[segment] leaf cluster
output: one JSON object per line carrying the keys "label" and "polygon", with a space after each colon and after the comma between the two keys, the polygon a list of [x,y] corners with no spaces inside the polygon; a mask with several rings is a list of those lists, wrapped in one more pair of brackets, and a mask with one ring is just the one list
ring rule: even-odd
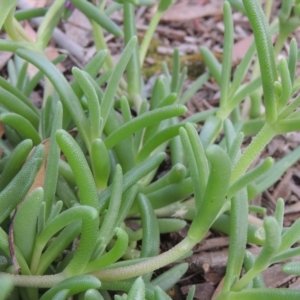
{"label": "leaf cluster", "polygon": [[[291,39],[289,55],[278,63],[276,58],[288,36],[299,24],[299,1],[284,1],[277,19],[270,26],[258,1],[225,1],[223,7],[225,29],[223,58],[220,64],[208,48],[200,48],[208,71],[196,80],[188,90],[182,92],[187,69],[180,69],[179,51],[174,51],[172,73],[164,64],[162,76],[156,78],[150,99],[145,99],[141,70],[151,38],[164,11],[171,5],[172,1],[161,0],[142,42],[137,43],[134,6],[155,4],[153,0],[123,0],[106,7],[104,1],[96,5],[84,0],[71,0],[70,3],[88,17],[92,25],[97,53],[82,69],[72,68],[73,80],[70,84],[54,65],[66,59],[62,54],[51,62],[46,57],[44,51],[60,19],[72,13],[64,0],[56,0],[49,8],[15,11],[17,0],[3,3],[0,12],[0,24],[12,40],[0,39],[0,50],[14,52],[14,58],[8,64],[8,81],[0,76],[0,121],[2,132],[0,143],[3,153],[0,163],[0,299],[66,299],[71,296],[81,299],[111,299],[111,292],[116,291],[125,293],[114,295],[114,299],[171,299],[166,292],[181,278],[188,268],[187,263],[180,263],[158,276],[152,276],[155,270],[189,256],[194,246],[202,240],[212,227],[230,235],[228,264],[222,289],[216,299],[299,299],[299,291],[288,289],[270,289],[265,287],[260,273],[273,264],[290,259],[299,254],[299,247],[294,245],[299,239],[299,219],[289,228],[283,227],[284,199],[278,199],[275,214],[264,218],[263,227],[252,224],[248,216],[251,210],[265,214],[264,208],[248,205],[256,196],[274,184],[286,170],[300,158],[300,147],[275,164],[271,156],[255,167],[249,168],[275,135],[300,130],[298,121],[300,98],[297,94],[300,82],[295,70],[299,55],[296,41]],[[231,6],[246,14],[253,29],[254,41],[232,76],[233,21]],[[220,105],[216,108],[198,113],[188,118],[182,118],[187,109],[185,104],[207,80],[212,76],[220,87]],[[169,251],[159,254],[160,234],[181,230],[185,225],[190,222],[187,236]],[[124,35],[125,47],[118,62],[113,63],[104,38],[104,29],[116,36]],[[37,31],[37,42],[32,41],[20,25],[19,21],[43,15],[43,20]],[[43,103],[41,109],[36,109],[29,97],[42,79],[44,83]],[[124,30],[120,29],[108,16],[115,10],[123,10]],[[299,263],[287,263],[282,267],[285,273],[299,275]],[[262,246],[260,254],[256,257],[245,250],[247,242]],[[167,159],[172,166],[164,176],[157,178],[158,167]],[[38,72],[32,79],[26,74],[29,63],[37,67]],[[254,137],[243,153],[241,149],[245,135]],[[274,48],[270,36],[275,32],[280,35]],[[196,289],[192,287],[186,299],[192,299]],[[135,223],[136,231],[129,226],[128,219]],[[199,134],[196,128],[199,122],[203,124]],[[247,83],[245,78],[250,72],[252,77]]]}

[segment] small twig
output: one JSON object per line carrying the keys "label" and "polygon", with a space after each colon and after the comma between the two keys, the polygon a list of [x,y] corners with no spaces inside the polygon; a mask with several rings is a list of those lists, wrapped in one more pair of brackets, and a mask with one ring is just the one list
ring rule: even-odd
{"label": "small twig", "polygon": [[228,249],[224,249],[220,251],[210,252],[204,252],[200,254],[195,254],[188,258],[187,261],[190,265],[190,269],[193,270],[199,270],[199,269],[204,271],[210,269],[218,267],[224,267],[227,265],[228,255]]}

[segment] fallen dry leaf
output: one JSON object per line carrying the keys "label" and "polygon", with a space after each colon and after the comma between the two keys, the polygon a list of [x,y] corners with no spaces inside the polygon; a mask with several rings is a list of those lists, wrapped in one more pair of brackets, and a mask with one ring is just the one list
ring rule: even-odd
{"label": "fallen dry leaf", "polygon": [[222,6],[223,2],[219,1],[215,3],[210,3],[202,6],[198,4],[200,3],[195,4],[191,4],[187,2],[189,1],[183,1],[171,7],[163,14],[162,21],[166,22],[173,21],[189,21],[195,19],[209,16],[213,16],[222,15]]}
{"label": "fallen dry leaf", "polygon": [[[14,237],[14,233],[13,224],[14,226],[13,220],[10,224],[9,229],[8,241],[9,247],[10,256],[12,261],[12,264],[16,272],[19,273],[21,272],[21,269],[19,264],[15,253]],[[15,214],[14,215],[15,217]]]}
{"label": "fallen dry leaf", "polygon": [[274,190],[272,194],[272,196],[275,200],[275,202],[278,198],[289,199],[291,194],[292,177],[293,173],[291,169],[287,171],[281,179],[279,183]]}
{"label": "fallen dry leaf", "polygon": [[224,283],[225,277],[223,277],[221,281],[219,283],[213,294],[211,298],[213,299],[214,298],[218,295],[219,295],[219,294],[222,290]]}
{"label": "fallen dry leaf", "polygon": [[241,40],[234,44],[232,54],[233,65],[237,65],[245,55],[249,48],[253,40],[253,36],[251,35]]}
{"label": "fallen dry leaf", "polygon": [[[45,49],[45,53],[48,59],[51,60],[52,60],[58,56],[59,54],[58,50],[54,47],[53,46],[49,46]],[[36,75],[39,70],[34,66],[30,64],[29,65],[27,69],[27,74],[28,74],[30,78],[32,78]],[[62,72],[66,71],[65,70],[65,67],[61,64],[57,64],[56,67]]]}
{"label": "fallen dry leaf", "polygon": [[27,70],[27,75],[31,78],[32,78],[37,74],[38,70],[34,65],[29,64]]}
{"label": "fallen dry leaf", "polygon": [[[45,178],[45,174],[47,161],[49,151],[50,143],[50,139],[46,139],[48,140],[43,141],[42,145],[43,144],[45,148],[45,154],[44,159],[39,171],[38,172],[34,181],[26,196],[25,195],[24,199],[34,190],[40,187],[43,187]],[[28,156],[29,158],[34,149],[34,147]]]}
{"label": "fallen dry leaf", "polygon": [[36,36],[37,36],[36,32],[32,27],[30,23],[26,20],[27,21],[24,21],[22,26],[28,36],[35,42],[36,40]]}
{"label": "fallen dry leaf", "polygon": [[[59,54],[58,50],[56,50],[58,49],[52,46],[48,46],[45,50],[45,53],[48,59],[50,60],[54,60]],[[60,63],[55,65],[57,66],[56,67],[62,72],[66,71],[65,70],[65,67]]]}
{"label": "fallen dry leaf", "polygon": [[87,18],[83,13],[76,9],[68,20],[64,25],[65,32],[68,38],[83,47],[86,47],[92,40],[92,30],[90,22]]}
{"label": "fallen dry leaf", "polygon": [[296,202],[295,204],[286,206],[285,209],[284,213],[286,214],[290,214],[299,212],[300,210],[300,202]]}
{"label": "fallen dry leaf", "polygon": [[13,53],[11,52],[2,52],[1,50],[0,55],[0,69],[2,69],[6,64],[11,57],[12,57]]}
{"label": "fallen dry leaf", "polygon": [[[196,288],[195,292],[194,297],[193,299],[198,300],[206,300],[211,299],[213,298],[214,286],[210,283],[201,283],[199,284],[195,284],[195,288]],[[182,287],[181,290],[184,295],[187,295],[189,291],[190,288],[185,286],[186,287]]]}
{"label": "fallen dry leaf", "polygon": [[270,267],[261,273],[266,286],[271,288],[275,288],[280,287],[282,286],[296,276],[294,275],[290,275],[286,274],[281,271],[282,267],[282,265],[281,264],[277,264]]}
{"label": "fallen dry leaf", "polygon": [[299,291],[300,287],[300,278],[299,278],[297,279],[296,280],[296,281],[290,284],[289,287],[289,288],[294,289],[298,289]]}

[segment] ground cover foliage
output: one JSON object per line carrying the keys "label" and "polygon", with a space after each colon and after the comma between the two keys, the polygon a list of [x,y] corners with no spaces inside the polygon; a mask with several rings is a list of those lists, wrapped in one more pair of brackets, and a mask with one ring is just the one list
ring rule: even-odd
{"label": "ground cover foliage", "polygon": [[[1,299],[68,299],[71,295],[75,299],[171,299],[167,292],[186,272],[188,265],[179,261],[190,256],[195,245],[202,241],[211,227],[230,235],[228,260],[225,277],[214,299],[299,299],[300,290],[267,288],[260,274],[272,264],[283,262],[282,272],[295,275],[300,275],[300,262],[285,262],[299,255],[300,220],[288,227],[283,227],[284,199],[277,199],[274,216],[265,216],[261,226],[247,218],[252,210],[265,215],[265,209],[251,204],[252,200],[275,183],[281,176],[300,156],[300,147],[275,163],[271,156],[256,166],[251,166],[275,135],[299,131],[300,78],[295,75],[299,54],[296,40],[291,38],[288,56],[277,60],[284,43],[300,24],[300,1],[283,1],[277,18],[269,26],[267,13],[273,1],[268,1],[264,11],[258,1],[226,1],[222,4],[225,30],[222,63],[218,61],[211,50],[199,45],[207,70],[183,94],[183,89],[187,68],[181,69],[178,49],[174,51],[171,72],[166,64],[162,63],[163,75],[156,79],[149,100],[145,95],[144,84],[141,70],[152,36],[163,13],[172,5],[172,1],[164,0],[160,1],[143,39],[139,42],[136,36],[135,7],[156,4],[153,0],[126,0],[115,2],[107,7],[105,1],[96,4],[83,0],[57,0],[48,8],[16,11],[17,1],[1,2],[0,25],[9,38],[0,40],[0,50],[15,53],[8,65],[8,78],[0,77],[0,112],[2,157],[0,161],[0,281]],[[97,53],[82,69],[72,68],[73,81],[69,82],[55,66],[66,58],[63,54],[51,61],[45,56],[45,49],[61,19],[69,16],[74,8],[84,13],[91,22]],[[253,30],[254,40],[232,75],[233,22],[232,9],[238,10],[247,16]],[[183,119],[187,102],[211,76],[220,87],[220,101],[218,106]],[[117,63],[113,62],[104,38],[104,30],[116,36],[124,36],[124,49]],[[166,252],[160,253],[160,235],[183,229],[189,223],[185,238]],[[21,26],[21,21],[42,16],[43,20],[37,29],[37,40],[33,41]],[[44,83],[42,108],[38,109],[30,100],[30,95],[42,79]],[[123,10],[123,30],[108,17],[116,10]],[[172,166],[164,176],[157,176],[158,169],[165,160]],[[245,248],[248,242],[262,247],[256,257]],[[39,71],[33,78],[27,75],[28,65],[34,65]],[[157,276],[154,271],[175,262],[173,266]],[[251,135],[253,141],[242,151],[243,141]],[[195,290],[192,286],[186,299],[193,299]],[[271,44],[274,33],[278,35],[276,45]],[[201,121],[200,133],[196,128]],[[245,102],[249,108],[245,113]],[[243,80],[250,74],[250,80]]]}

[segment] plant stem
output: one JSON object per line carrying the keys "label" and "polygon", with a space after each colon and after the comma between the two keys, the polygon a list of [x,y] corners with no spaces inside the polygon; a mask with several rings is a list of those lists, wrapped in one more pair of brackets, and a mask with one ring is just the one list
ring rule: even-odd
{"label": "plant stem", "polygon": [[240,279],[232,286],[231,290],[234,291],[238,291],[242,289],[252,280],[257,276],[257,272],[252,268]]}
{"label": "plant stem", "polygon": [[[110,69],[113,69],[115,64],[114,63],[112,59],[111,54],[109,50],[106,42],[104,38],[103,32],[101,28],[96,22],[92,21],[91,21],[94,40],[94,41],[97,51],[104,50],[102,49],[106,49],[108,50],[107,54],[106,59],[103,65],[103,71],[106,71]],[[127,85],[126,81],[122,78],[119,85],[122,89],[127,90]]]}
{"label": "plant stem", "polygon": [[[137,111],[139,111],[141,104],[142,100],[140,95],[141,93],[141,85],[142,87],[141,78],[141,74],[140,70],[141,70],[139,59],[139,47],[137,42],[134,48],[131,56],[126,67],[126,73],[128,86],[127,87],[127,91],[130,99],[135,105]],[[134,6],[130,3],[124,3],[124,16],[123,14],[124,22],[124,40],[126,45],[128,44],[132,37],[136,36],[137,34],[134,11]]]}
{"label": "plant stem", "polygon": [[[112,269],[101,270],[91,273],[99,279],[104,282],[108,282],[122,280],[142,275],[151,272],[175,261],[179,259],[185,255],[200,241],[198,240],[194,240],[187,236],[187,237],[174,247],[166,252],[156,257],[151,258],[145,261],[138,263],[134,265]],[[205,232],[201,238],[201,239],[205,236]]]}
{"label": "plant stem", "polygon": [[7,16],[6,21],[5,19],[4,26],[6,31],[10,38],[14,41],[24,41],[28,42],[33,43],[33,41],[27,34],[18,22],[15,20],[14,15],[14,9],[12,9]]}
{"label": "plant stem", "polygon": [[[156,257],[151,258],[145,261],[138,263],[134,265],[127,266],[114,269],[110,269],[93,272],[91,274],[97,277],[101,280],[107,282],[121,280],[138,276],[151,272],[175,261],[181,258],[189,252],[199,241],[192,239],[187,236],[184,240],[171,249]],[[12,279],[14,285],[22,287],[49,288],[56,285],[68,277],[64,273],[60,273],[53,275],[34,276],[32,275],[14,275],[6,273],[0,272],[0,275],[4,274]],[[201,236],[201,240],[204,237],[205,233]]]}
{"label": "plant stem", "polygon": [[276,134],[276,132],[270,124],[265,124],[263,127],[255,137],[250,144],[243,153],[241,157],[237,162],[233,168],[232,173],[231,179],[231,183],[235,182],[238,179],[244,174],[255,159],[260,153],[268,143]]}
{"label": "plant stem", "polygon": [[36,276],[30,275],[17,275],[1,272],[0,271],[0,275],[10,278],[13,282],[15,286],[23,287],[42,288],[48,288],[52,287],[56,285],[66,278],[62,273],[60,273],[53,275]]}
{"label": "plant stem", "polygon": [[158,10],[157,10],[152,18],[147,30],[145,34],[142,42],[140,48],[140,64],[142,67],[148,50],[148,49],[154,33],[159,22],[161,18],[162,14],[162,12]]}
{"label": "plant stem", "polygon": [[38,47],[42,50],[46,48],[47,45],[50,40],[53,33],[53,31],[57,24],[64,8],[64,5],[65,1],[63,0],[56,0],[51,6],[47,12],[37,31],[37,43]]}
{"label": "plant stem", "polygon": [[273,0],[267,0],[265,6],[265,15],[268,23],[270,22],[271,10],[272,10]]}
{"label": "plant stem", "polygon": [[275,56],[276,55],[278,55],[283,47],[284,44],[287,38],[287,35],[283,32],[281,31],[278,36],[274,49]]}
{"label": "plant stem", "polygon": [[[96,22],[92,21],[91,21],[94,40],[94,41],[97,51],[103,50],[104,49],[108,49],[107,45],[104,38],[102,29],[101,28]],[[103,67],[104,71],[110,69],[114,67],[114,64],[112,60],[110,52],[108,51],[105,62]]]}

